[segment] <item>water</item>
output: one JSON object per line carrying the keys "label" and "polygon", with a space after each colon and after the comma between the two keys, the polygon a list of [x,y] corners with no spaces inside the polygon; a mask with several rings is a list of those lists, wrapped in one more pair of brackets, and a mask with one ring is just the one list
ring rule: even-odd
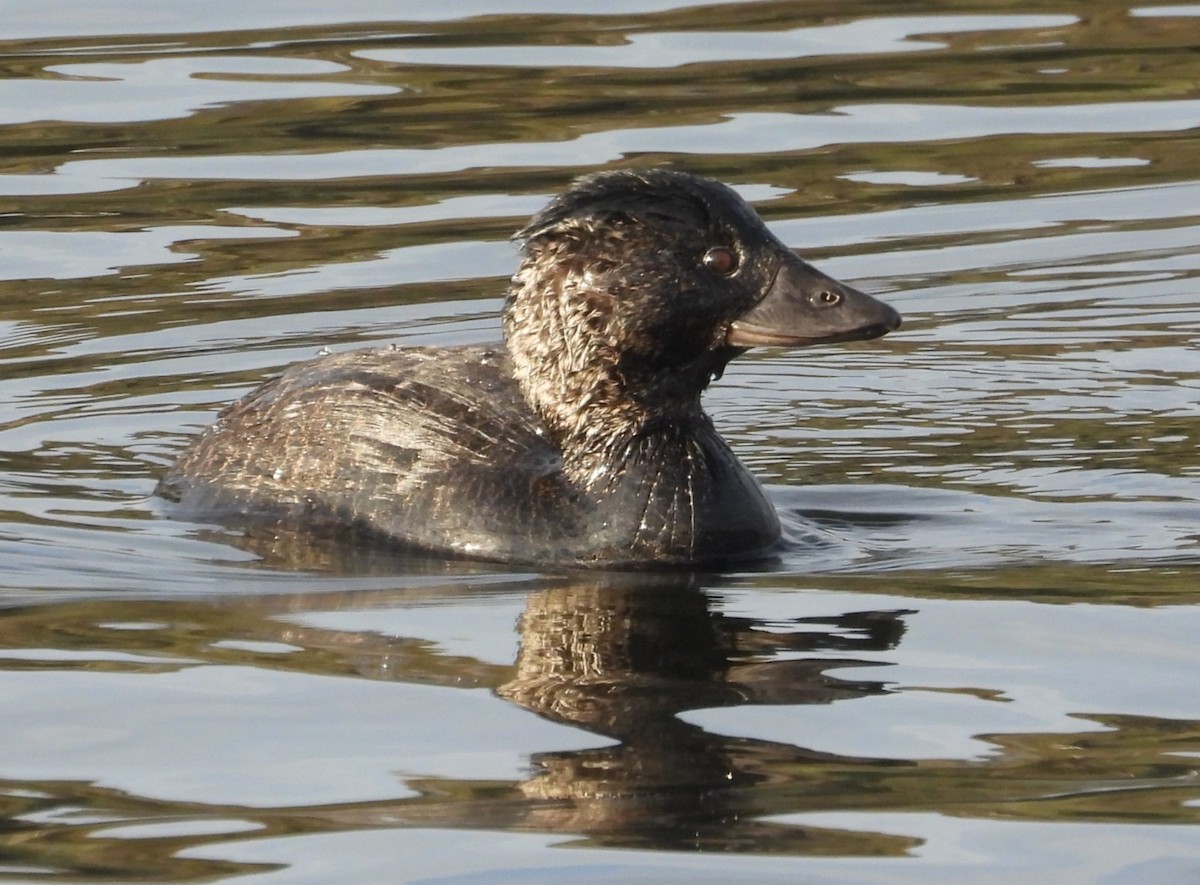
{"label": "water", "polygon": [[[0,882],[727,882],[1182,882],[1200,879],[1200,651],[1200,456],[1200,190],[1195,147],[1200,118],[1200,6],[908,4],[902,16],[864,4],[619,2],[598,11],[579,3],[133,3],[0,2],[0,671]],[[660,162],[712,175],[739,187],[783,239],[829,272],[896,304],[906,327],[882,341],[794,352],[756,351],[734,364],[706,401],[723,432],[770,487],[792,544],[781,561],[746,573],[684,576],[573,575],[395,558],[290,542],[252,545],[222,528],[167,520],[149,493],[162,469],[218,408],[289,363],[328,348],[490,340],[514,250],[506,237],[576,173]]]}

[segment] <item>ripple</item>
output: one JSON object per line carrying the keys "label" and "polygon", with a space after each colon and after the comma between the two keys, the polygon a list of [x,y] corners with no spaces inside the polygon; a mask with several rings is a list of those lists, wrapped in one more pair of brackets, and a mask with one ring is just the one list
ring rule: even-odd
{"label": "ripple", "polygon": [[[256,4],[233,0],[212,0],[201,7],[188,0],[157,0],[150,14],[141,0],[109,0],[105,3],[70,9],[48,6],[41,0],[8,0],[5,6],[5,39],[36,39],[54,37],[177,34],[240,30],[290,28],[395,21],[427,22],[454,21],[473,16],[509,14],[568,13],[577,11],[577,3],[571,0],[458,0],[451,7],[409,3],[391,9],[381,6],[377,0],[340,0],[335,9],[325,0],[291,0],[283,4]],[[693,4],[679,0],[610,0],[604,8],[611,13],[634,13],[686,8]]]}
{"label": "ripple", "polygon": [[[863,19],[844,23],[776,31],[738,31],[630,32],[623,35],[620,44],[573,46],[458,46],[450,48],[414,48],[362,51],[355,54],[361,58],[402,64],[543,67],[602,67],[669,68],[692,64],[742,60],[792,59],[842,55],[861,55],[924,51],[946,47],[946,42],[931,39],[934,35],[1004,30],[1064,28],[1080,21],[1069,15],[945,15]],[[603,36],[611,41],[612,33]]]}
{"label": "ripple", "polygon": [[[60,78],[11,78],[0,80],[0,126],[51,120],[87,123],[113,123],[185,118],[201,109],[237,102],[396,94],[399,87],[335,82],[296,82],[289,78],[333,74],[346,70],[343,65],[313,60],[224,56],[217,59],[187,56],[126,63],[86,63],[51,66],[45,71]],[[290,79],[256,79],[265,76]]]}

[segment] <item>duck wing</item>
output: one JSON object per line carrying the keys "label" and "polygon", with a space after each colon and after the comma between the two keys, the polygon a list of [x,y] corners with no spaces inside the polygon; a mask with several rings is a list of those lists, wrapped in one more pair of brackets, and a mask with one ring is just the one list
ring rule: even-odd
{"label": "duck wing", "polygon": [[498,347],[366,349],[296,364],[223,411],[214,423],[179,459],[159,484],[158,493],[193,515],[318,530],[366,532],[402,544],[479,556],[510,555],[497,546],[521,544],[514,526],[544,524],[547,510],[562,511],[561,502],[572,494],[561,472],[561,459],[511,377],[507,354]]}

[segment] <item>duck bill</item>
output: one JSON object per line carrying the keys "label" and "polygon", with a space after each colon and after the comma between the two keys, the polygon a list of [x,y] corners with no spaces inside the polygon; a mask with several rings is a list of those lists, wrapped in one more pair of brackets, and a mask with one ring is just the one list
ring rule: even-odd
{"label": "duck bill", "polygon": [[761,300],[732,324],[726,339],[727,344],[737,347],[772,346],[797,347],[876,338],[898,328],[902,322],[899,313],[889,305],[829,277],[790,254],[783,262]]}

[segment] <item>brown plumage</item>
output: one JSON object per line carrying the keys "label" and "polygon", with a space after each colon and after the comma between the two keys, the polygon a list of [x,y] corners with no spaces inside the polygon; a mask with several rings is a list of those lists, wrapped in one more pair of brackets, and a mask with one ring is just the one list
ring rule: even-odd
{"label": "brown plumage", "polygon": [[530,221],[504,312],[505,346],[366,350],[324,357],[294,366],[232,406],[181,456],[158,489],[193,515],[319,531],[349,532],[372,541],[494,560],[597,566],[680,566],[762,555],[779,539],[779,523],[761,488],[715,431],[700,405],[700,394],[730,359],[756,343],[792,346],[878,336],[900,324],[896,311],[813,270],[774,238],[748,206],[725,186],[683,172],[608,172],[582,178]]}

